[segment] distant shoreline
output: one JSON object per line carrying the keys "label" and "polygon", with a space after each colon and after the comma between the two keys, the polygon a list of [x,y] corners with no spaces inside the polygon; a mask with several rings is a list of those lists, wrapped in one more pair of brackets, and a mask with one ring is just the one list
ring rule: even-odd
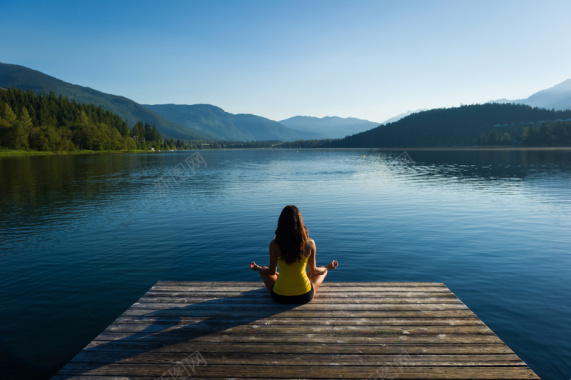
{"label": "distant shoreline", "polygon": [[59,151],[55,152],[51,151],[30,151],[8,150],[0,150],[0,157],[26,156],[41,156],[64,155],[76,155],[89,154],[118,153],[146,153],[151,151],[145,150],[132,150],[126,151],[114,150],[100,151],[88,150],[66,151]]}
{"label": "distant shoreline", "polygon": [[[571,146],[567,147],[517,147],[495,146],[478,147],[472,146],[468,146],[466,147],[390,147],[376,148],[372,147],[366,148],[310,148],[306,147],[296,148],[282,148],[285,150],[328,150],[341,151],[345,150],[349,151],[354,150],[365,151],[365,150],[388,151],[467,151],[491,150],[504,151],[547,151],[551,150],[556,151],[571,151]],[[266,148],[257,148],[261,150]]]}
{"label": "distant shoreline", "polygon": [[[466,147],[410,147],[370,148],[307,148],[285,148],[275,147],[253,148],[218,148],[196,149],[191,151],[226,150],[301,150],[308,151],[308,150],[321,151],[396,151],[400,152],[405,151],[571,151],[571,147],[516,147],[494,146],[480,147],[468,146]],[[113,154],[136,153],[171,153],[166,150],[153,152],[146,150],[114,151],[93,151],[89,150],[53,152],[49,151],[0,151],[0,157],[29,156],[73,155],[92,154],[102,154],[109,153]],[[177,151],[186,151],[184,150],[174,150]]]}
{"label": "distant shoreline", "polygon": [[509,150],[513,151],[544,150],[571,150],[571,146],[567,147],[526,147],[492,146],[469,146],[465,147],[408,147],[386,148],[361,148],[364,149],[385,150],[392,151],[404,151],[402,150],[411,151],[452,151],[459,150],[457,151],[478,150]]}

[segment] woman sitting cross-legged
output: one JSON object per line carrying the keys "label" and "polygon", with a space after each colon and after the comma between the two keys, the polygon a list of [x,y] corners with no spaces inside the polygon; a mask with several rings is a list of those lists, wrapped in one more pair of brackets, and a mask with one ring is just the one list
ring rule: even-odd
{"label": "woman sitting cross-legged", "polygon": [[[308,231],[304,224],[302,216],[297,206],[288,205],[282,210],[278,222],[278,226],[275,232],[275,237],[269,245],[270,265],[261,267],[254,262],[250,262],[251,269],[259,272],[264,283],[270,292],[274,301],[286,304],[303,304],[311,301],[315,293],[325,278],[328,270],[335,269],[338,265],[336,259],[324,267],[316,267],[316,246],[314,240],[309,238]],[[308,265],[309,275],[305,272]],[[279,274],[277,269],[279,263]]]}

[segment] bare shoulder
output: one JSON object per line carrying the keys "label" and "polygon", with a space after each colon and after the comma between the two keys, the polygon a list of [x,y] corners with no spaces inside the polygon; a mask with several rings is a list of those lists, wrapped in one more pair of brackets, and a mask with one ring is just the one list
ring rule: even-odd
{"label": "bare shoulder", "polygon": [[312,248],[315,248],[316,246],[315,241],[313,239],[309,238],[308,239],[305,244],[306,245]]}
{"label": "bare shoulder", "polygon": [[311,253],[316,251],[316,245],[314,240],[310,238],[305,242],[304,247],[304,254],[305,256],[309,256]]}

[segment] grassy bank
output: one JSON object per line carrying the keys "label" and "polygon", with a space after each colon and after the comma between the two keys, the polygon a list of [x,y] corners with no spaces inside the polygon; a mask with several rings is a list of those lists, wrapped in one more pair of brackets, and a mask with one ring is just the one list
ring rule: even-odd
{"label": "grassy bank", "polygon": [[90,154],[113,153],[140,153],[151,152],[147,150],[124,150],[118,151],[114,150],[108,151],[81,150],[73,151],[60,151],[56,152],[46,151],[37,151],[15,150],[0,150],[0,157],[7,156],[24,156],[45,155],[67,155]]}
{"label": "grassy bank", "polygon": [[[399,151],[399,152],[406,151],[482,151],[486,150],[503,151],[570,151],[571,147],[557,147],[537,146],[533,147],[513,146],[467,146],[463,147],[413,147],[369,148],[300,148],[304,150],[356,150]],[[60,155],[100,154],[111,153],[119,154],[124,153],[154,153],[169,152],[166,150],[153,152],[148,150],[123,150],[119,151],[115,150],[101,151],[87,150],[65,151],[54,152],[48,151],[36,151],[14,150],[0,149],[0,157],[11,156]],[[207,148],[208,150],[225,149],[241,150],[256,149],[277,149],[275,147],[269,147],[265,148]],[[282,148],[278,147],[278,149],[299,149],[297,148]]]}

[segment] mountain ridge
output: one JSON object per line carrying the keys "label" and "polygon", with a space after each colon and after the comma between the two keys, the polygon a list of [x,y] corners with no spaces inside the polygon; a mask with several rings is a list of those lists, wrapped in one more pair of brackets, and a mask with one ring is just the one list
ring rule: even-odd
{"label": "mountain ridge", "polygon": [[[156,125],[157,129],[165,137],[185,139],[223,139],[239,141],[279,140],[283,141],[345,137],[344,141],[356,141],[356,136],[381,136],[394,142],[397,135],[402,143],[403,131],[399,131],[394,127],[407,125],[409,139],[416,141],[413,145],[418,146],[418,136],[434,138],[426,131],[436,124],[435,115],[440,115],[448,124],[444,127],[449,133],[458,134],[457,126],[470,135],[466,141],[478,139],[463,125],[472,125],[481,132],[486,125],[473,123],[470,112],[462,107],[446,109],[437,109],[398,115],[382,124],[356,118],[296,116],[278,122],[263,117],[250,114],[230,114],[218,106],[206,104],[186,105],[169,104],[163,105],[141,105],[123,96],[107,94],[88,87],[72,84],[24,66],[0,63],[0,88],[12,87],[35,92],[48,94],[52,91],[56,94],[73,99],[81,103],[94,104],[119,115],[132,125],[139,120]],[[571,110],[571,78],[550,88],[536,92],[526,99],[515,100],[501,99],[481,105],[470,106],[470,110],[489,105],[510,105],[525,104],[536,113],[529,119],[522,118],[521,115],[532,115],[528,109],[520,108],[518,112],[489,108],[499,119],[495,121],[495,125],[510,125],[514,123],[538,122],[537,114],[545,115],[546,120],[552,120],[551,110]],[[458,115],[457,109],[463,109],[466,120],[455,119],[456,126],[450,125],[451,114]],[[165,117],[163,108],[160,113],[156,110],[166,107],[181,114],[176,117]],[[487,123],[491,120],[476,112],[476,116]],[[453,141],[445,137],[440,141],[431,142],[439,146],[444,141]],[[386,132],[390,130],[395,136],[390,137]],[[420,124],[413,127],[410,125],[413,121]],[[360,142],[367,145],[375,140]],[[514,116],[513,120],[509,120],[509,115]],[[430,128],[424,125],[428,122]],[[388,122],[399,118],[398,121]],[[381,127],[383,132],[378,134]],[[454,144],[460,143],[456,139]]]}
{"label": "mountain ridge", "polygon": [[123,96],[104,93],[89,87],[73,84],[33,69],[19,65],[4,63],[0,63],[0,88],[13,87],[19,89],[48,94],[53,91],[57,95],[73,99],[80,103],[93,104],[115,113],[128,122],[131,127],[139,120],[147,123],[156,125],[158,131],[167,138],[195,140],[211,140],[215,139],[241,141],[264,140],[280,140],[284,141],[300,139],[313,139],[318,137],[313,133],[290,128],[276,121],[252,114],[230,114],[217,106],[205,104],[189,105],[176,105],[172,103],[165,106],[174,107],[191,107],[201,115],[190,115],[190,120],[166,117],[154,109],[152,105],[143,105]]}
{"label": "mountain ridge", "polygon": [[[563,111],[556,111],[519,104],[509,104],[487,103],[457,107],[434,109],[412,114],[396,122],[380,126],[371,130],[357,134],[332,142],[331,147],[356,148],[411,147],[439,147],[472,146],[489,142],[495,143],[500,139],[505,138],[505,143],[512,143],[511,133],[526,138],[525,127],[531,128],[527,131],[532,136],[536,131],[550,138],[552,135],[560,139],[561,143],[568,144],[571,132],[566,124],[571,120],[571,110]],[[546,140],[546,144],[558,144],[557,140]],[[547,123],[553,124],[557,129],[556,133]]]}
{"label": "mountain ridge", "polygon": [[155,125],[162,135],[173,138],[194,139],[206,139],[210,136],[186,128],[162,116],[123,96],[107,94],[91,88],[69,83],[39,71],[24,66],[4,63],[0,63],[0,86],[5,88],[12,87],[24,90],[30,90],[37,94],[42,93],[48,94],[52,91],[57,95],[61,95],[82,103],[99,105],[125,119],[132,126],[139,120]]}
{"label": "mountain ridge", "polygon": [[222,140],[241,141],[279,140],[288,141],[309,138],[308,134],[302,131],[297,131],[287,127],[278,122],[259,116],[251,114],[236,114],[228,113],[218,106],[207,104],[197,104],[191,105],[170,103],[168,104],[143,105],[146,107],[160,114],[166,118],[174,121],[182,125],[192,128]]}
{"label": "mountain ridge", "polygon": [[419,109],[415,110],[410,110],[403,113],[397,115],[388,119],[381,123],[381,125],[384,125],[392,123],[404,118],[412,114],[420,112],[427,111],[427,109]]}
{"label": "mountain ridge", "polygon": [[538,91],[524,99],[518,99],[512,100],[504,98],[493,100],[487,103],[493,103],[504,104],[508,103],[517,104],[523,104],[531,106],[562,111],[571,109],[571,79],[568,79],[552,87]]}

